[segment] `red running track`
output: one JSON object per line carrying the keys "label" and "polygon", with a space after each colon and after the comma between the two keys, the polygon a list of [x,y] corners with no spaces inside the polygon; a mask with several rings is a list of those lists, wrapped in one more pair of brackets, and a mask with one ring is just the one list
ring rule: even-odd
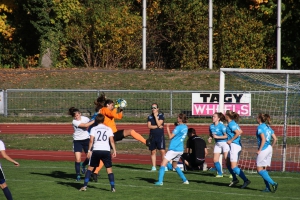
{"label": "red running track", "polygon": [[[40,123],[30,124],[21,124],[8,123],[4,124],[0,124],[0,129],[2,134],[68,134],[72,135],[73,131],[71,124],[44,124]],[[8,154],[17,159],[41,160],[52,161],[73,161],[74,157],[73,152],[69,151],[44,151],[22,150],[7,150]],[[147,164],[151,165],[150,155],[123,154],[119,154],[117,157],[113,159],[113,162],[118,163],[124,163]],[[149,130],[145,124],[117,124],[118,129],[133,129],[137,132],[143,134],[147,134]],[[189,127],[195,128],[197,133],[202,134],[208,134],[208,130],[209,124],[190,124]],[[243,131],[243,135],[255,135],[256,129],[256,125],[241,126]],[[299,126],[295,126],[288,129],[288,134],[296,135],[300,136],[300,130]],[[279,137],[283,131],[283,126],[276,126],[274,131],[275,131]],[[208,166],[213,166],[213,162],[211,158],[207,158]],[[157,156],[157,164],[160,164],[161,161],[160,156]],[[175,128],[171,126],[171,129]],[[83,157],[84,160],[84,154]]]}
{"label": "red running track", "polygon": [[[48,124],[38,123],[28,124],[4,123],[0,125],[0,129],[2,133],[7,134],[68,134],[72,135],[73,131],[72,125],[67,123],[63,124]],[[146,124],[120,124],[122,123],[116,125],[119,130],[126,129],[133,129],[137,132],[141,134],[148,134],[149,130]],[[188,126],[195,129],[197,133],[201,135],[204,134],[208,134],[209,124],[188,124]],[[254,136],[256,132],[257,125],[241,125],[241,129],[243,130],[243,135],[250,135]],[[288,126],[287,131],[287,136],[300,136],[300,126]],[[283,135],[283,126],[275,126],[272,127],[278,137]],[[170,126],[171,130],[175,127],[174,126]],[[165,129],[165,133],[167,133],[166,128]]]}

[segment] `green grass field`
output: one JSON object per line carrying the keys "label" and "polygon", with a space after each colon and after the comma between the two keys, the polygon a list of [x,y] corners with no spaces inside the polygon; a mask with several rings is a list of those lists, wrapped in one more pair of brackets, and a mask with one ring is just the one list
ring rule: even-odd
{"label": "green grass field", "polygon": [[[116,193],[111,193],[107,176],[104,170],[100,171],[100,176],[98,182],[90,182],[87,191],[83,192],[78,191],[83,184],[83,181],[79,182],[75,181],[73,162],[49,162],[37,161],[19,160],[21,167],[14,167],[11,163],[1,160],[5,175],[6,175],[7,183],[13,195],[14,199],[31,200],[49,200],[60,199],[67,200],[82,199],[86,200],[93,199],[129,199],[133,200],[148,199],[170,199],[174,200],[195,199],[224,200],[241,199],[245,200],[249,199],[253,200],[264,199],[264,200],[273,199],[300,199],[299,195],[300,173],[290,173],[270,172],[271,177],[280,184],[276,193],[264,193],[260,191],[264,188],[264,183],[260,176],[256,174],[246,174],[252,182],[246,189],[239,189],[240,184],[232,188],[227,186],[231,180],[228,176],[221,178],[215,178],[213,172],[184,172],[190,183],[189,185],[183,185],[178,175],[174,172],[170,171],[166,172],[163,186],[154,186],[153,183],[157,180],[158,172],[149,172],[149,166],[143,165],[139,165],[117,164],[113,166],[114,176],[115,174]],[[0,194],[0,199],[4,198],[3,194]]]}

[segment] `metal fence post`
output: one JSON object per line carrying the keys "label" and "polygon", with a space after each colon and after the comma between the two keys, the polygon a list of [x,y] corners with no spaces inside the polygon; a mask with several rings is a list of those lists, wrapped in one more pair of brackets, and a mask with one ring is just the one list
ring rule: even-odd
{"label": "metal fence post", "polygon": [[284,115],[284,122],[283,139],[283,153],[282,162],[283,166],[282,167],[282,171],[285,172],[286,164],[286,148],[287,144],[286,146],[287,140],[287,120],[288,104],[289,90],[288,86],[289,88],[289,74],[287,74],[286,77],[286,81],[285,98]]}
{"label": "metal fence post", "polygon": [[170,115],[172,118],[173,114],[173,91],[170,91]]}
{"label": "metal fence post", "polygon": [[7,111],[8,113],[7,104],[7,90],[4,90],[4,98],[3,96],[4,100],[4,116],[7,117],[8,115]]}

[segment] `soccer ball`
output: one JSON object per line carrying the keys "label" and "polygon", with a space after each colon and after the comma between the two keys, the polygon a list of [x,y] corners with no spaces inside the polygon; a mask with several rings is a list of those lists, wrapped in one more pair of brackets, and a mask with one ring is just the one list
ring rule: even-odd
{"label": "soccer ball", "polygon": [[120,103],[120,107],[123,108],[124,108],[128,105],[127,104],[126,100],[122,100]]}
{"label": "soccer ball", "polygon": [[125,108],[127,105],[127,101],[123,99],[118,99],[116,102],[116,107]]}

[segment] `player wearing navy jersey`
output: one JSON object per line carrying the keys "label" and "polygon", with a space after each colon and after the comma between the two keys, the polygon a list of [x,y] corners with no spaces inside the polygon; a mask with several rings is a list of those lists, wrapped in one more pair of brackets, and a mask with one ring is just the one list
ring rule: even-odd
{"label": "player wearing navy jersey", "polygon": [[149,150],[151,151],[151,156],[152,166],[151,171],[156,171],[156,150],[159,150],[163,161],[163,159],[165,155],[165,145],[164,126],[164,114],[160,112],[159,113],[159,108],[157,103],[153,103],[151,106],[152,112],[148,117],[147,125],[150,130],[149,138],[150,142]]}
{"label": "player wearing navy jersey", "polygon": [[[271,183],[273,190],[274,193],[276,191],[278,187],[278,183],[274,182],[269,175],[266,169],[267,167],[271,165],[271,161],[273,149],[273,146],[276,144],[277,138],[273,131],[269,125],[271,120],[269,115],[267,114],[262,114],[260,113],[257,118],[258,125],[256,135],[258,144],[257,159],[256,158],[257,170],[258,174],[262,177],[266,186],[266,188],[262,191],[265,192],[269,192],[271,191],[270,186]],[[271,143],[272,140],[272,145]]]}
{"label": "player wearing navy jersey", "polygon": [[169,162],[170,161],[172,160],[172,165],[175,170],[182,180],[184,185],[185,184],[189,184],[188,180],[186,178],[181,170],[177,165],[178,162],[184,150],[184,141],[188,131],[188,126],[184,123],[187,123],[187,118],[185,114],[181,113],[180,113],[177,118],[177,122],[178,124],[175,128],[171,133],[169,128],[170,124],[167,124],[167,130],[170,141],[169,148],[161,164],[159,172],[158,182],[155,182],[155,185],[162,186],[163,184],[163,180],[165,172],[165,168]]}
{"label": "player wearing navy jersey", "polygon": [[90,119],[84,116],[81,116],[81,115],[80,111],[76,108],[72,107],[69,109],[69,113],[73,118],[72,124],[74,129],[73,138],[73,149],[75,156],[75,164],[76,180],[80,182],[80,164],[82,167],[82,173],[85,173],[85,166],[89,163],[87,157],[83,163],[81,163],[81,157],[82,149],[86,154],[88,153],[89,135],[88,130],[87,132],[88,127],[94,123],[94,121],[90,121]]}
{"label": "player wearing navy jersey", "polygon": [[[5,176],[0,162],[0,186],[7,200],[13,200],[12,195],[6,183]],[[5,147],[4,143],[0,140],[0,148],[1,156],[7,160],[11,162],[16,166],[19,166],[19,163],[11,158],[6,154]]]}
{"label": "player wearing navy jersey", "polygon": [[214,157],[213,159],[215,167],[217,171],[217,173],[216,177],[223,177],[222,166],[221,166],[219,161],[221,153],[223,153],[225,159],[227,159],[227,157],[229,150],[230,149],[228,143],[227,145],[227,141],[226,126],[222,123],[225,121],[225,117],[222,112],[217,112],[215,113],[214,113],[212,118],[213,122],[210,126],[209,128],[210,136],[211,137],[215,139],[214,153]]}
{"label": "player wearing navy jersey", "polygon": [[228,143],[230,147],[230,151],[228,156],[227,159],[227,167],[231,174],[233,178],[233,179],[229,185],[230,186],[236,185],[239,181],[236,176],[236,174],[240,176],[243,180],[244,182],[240,189],[242,189],[246,188],[251,182],[252,181],[248,180],[243,171],[239,168],[237,164],[238,162],[239,156],[242,146],[241,141],[241,137],[242,131],[237,123],[239,122],[239,114],[230,110],[227,110],[225,115],[226,121],[227,119],[228,124],[226,128],[226,132],[228,137],[227,143]]}
{"label": "player wearing navy jersey", "polygon": [[109,181],[111,186],[111,191],[113,192],[117,191],[115,190],[114,175],[112,170],[111,149],[113,150],[112,157],[116,157],[116,150],[114,140],[114,136],[113,132],[111,128],[103,124],[105,116],[101,114],[98,114],[95,120],[96,124],[98,124],[98,125],[92,128],[90,134],[90,139],[88,149],[88,153],[87,157],[90,158],[90,161],[88,169],[85,175],[84,184],[82,188],[80,188],[80,191],[86,191],[87,187],[91,174],[95,167],[99,165],[100,160],[103,162],[107,172]]}
{"label": "player wearing navy jersey", "polygon": [[182,154],[181,158],[183,161],[186,170],[199,170],[203,169],[203,164],[205,161],[205,157],[207,156],[208,152],[207,148],[206,143],[201,137],[197,136],[196,131],[194,128],[189,128],[188,131],[188,139],[186,143],[186,153]]}

